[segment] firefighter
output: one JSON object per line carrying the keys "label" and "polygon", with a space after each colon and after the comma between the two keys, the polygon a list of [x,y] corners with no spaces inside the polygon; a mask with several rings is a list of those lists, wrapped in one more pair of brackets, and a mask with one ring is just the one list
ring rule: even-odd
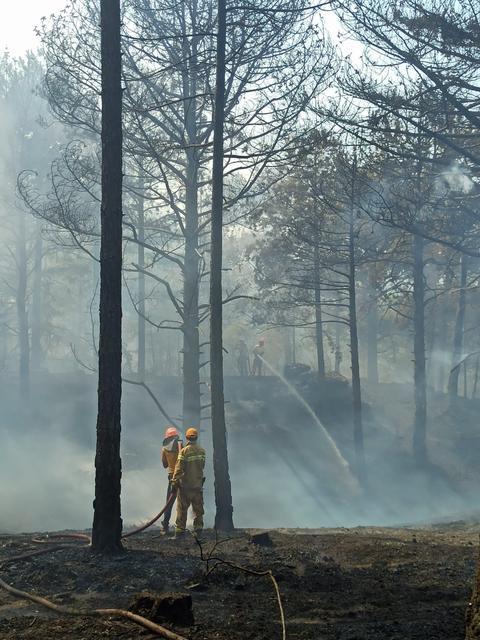
{"label": "firefighter", "polygon": [[198,432],[196,428],[189,428],[186,432],[186,444],[179,454],[172,481],[172,485],[177,491],[176,539],[183,537],[186,531],[187,513],[191,505],[194,517],[193,523],[195,535],[200,536],[203,529],[203,516],[204,512],[203,497],[204,471],[206,454],[204,449],[197,444]]}
{"label": "firefighter", "polygon": [[264,345],[265,341],[264,338],[260,338],[258,343],[255,347],[253,351],[253,357],[252,374],[253,376],[257,375],[261,377],[263,369],[263,360],[262,360],[264,353]]}
{"label": "firefighter", "polygon": [[[179,433],[175,427],[168,427],[166,430],[162,450],[162,463],[164,468],[168,470],[167,504],[174,491],[172,480],[178,457],[183,445]],[[168,534],[169,530],[169,524],[174,501],[166,509],[162,523],[162,527],[165,534]]]}
{"label": "firefighter", "polygon": [[239,340],[237,347],[238,358],[237,359],[237,364],[240,377],[241,376],[248,376],[250,368],[249,357],[249,353],[247,345],[244,340]]}

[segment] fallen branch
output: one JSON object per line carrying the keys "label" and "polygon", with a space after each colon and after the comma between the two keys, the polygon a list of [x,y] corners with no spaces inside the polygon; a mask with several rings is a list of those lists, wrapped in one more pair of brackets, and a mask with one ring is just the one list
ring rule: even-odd
{"label": "fallen branch", "polygon": [[[112,608],[106,609],[96,609],[84,611],[77,609],[58,605],[47,599],[16,588],[12,586],[0,578],[0,588],[2,588],[13,596],[25,599],[40,605],[58,614],[76,617],[92,617],[96,618],[109,617],[116,617],[125,618],[167,640],[187,640],[186,638],[175,633],[139,615],[123,609]],[[46,548],[6,559],[0,565],[0,569],[12,562],[25,559],[66,547],[59,546]]]}

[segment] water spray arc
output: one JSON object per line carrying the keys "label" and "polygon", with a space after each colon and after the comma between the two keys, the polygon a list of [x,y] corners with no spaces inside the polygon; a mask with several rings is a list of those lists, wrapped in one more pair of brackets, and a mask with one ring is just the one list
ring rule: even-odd
{"label": "water spray arc", "polygon": [[274,376],[280,379],[290,392],[305,409],[319,428],[320,433],[328,447],[329,451],[332,453],[332,457],[344,474],[349,483],[358,488],[358,483],[351,471],[349,464],[340,451],[335,441],[324,426],[312,408],[299,393],[291,383],[262,356],[258,356]]}

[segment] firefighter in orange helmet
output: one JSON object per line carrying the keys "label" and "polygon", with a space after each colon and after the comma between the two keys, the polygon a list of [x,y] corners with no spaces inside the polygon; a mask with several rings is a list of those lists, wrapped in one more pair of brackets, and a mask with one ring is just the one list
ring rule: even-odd
{"label": "firefighter in orange helmet", "polygon": [[182,537],[186,531],[187,516],[189,507],[192,507],[194,518],[193,523],[195,535],[200,536],[203,529],[203,522],[204,508],[203,497],[204,471],[206,455],[204,449],[197,444],[198,432],[196,428],[189,428],[186,432],[186,445],[179,453],[172,481],[172,485],[177,491],[176,537]]}
{"label": "firefighter in orange helmet", "polygon": [[[162,463],[164,468],[168,471],[167,504],[174,492],[172,480],[178,457],[182,448],[182,442],[178,430],[173,427],[168,427],[166,430],[162,448]],[[168,534],[169,530],[169,524],[174,502],[174,498],[164,513],[164,517],[162,523],[162,527],[165,534]]]}

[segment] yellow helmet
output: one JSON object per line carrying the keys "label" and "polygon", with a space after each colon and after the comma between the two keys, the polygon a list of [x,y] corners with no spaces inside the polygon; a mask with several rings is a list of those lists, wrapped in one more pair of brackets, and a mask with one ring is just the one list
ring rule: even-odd
{"label": "yellow helmet", "polygon": [[189,439],[197,439],[198,437],[198,430],[192,427],[186,430],[186,438]]}

